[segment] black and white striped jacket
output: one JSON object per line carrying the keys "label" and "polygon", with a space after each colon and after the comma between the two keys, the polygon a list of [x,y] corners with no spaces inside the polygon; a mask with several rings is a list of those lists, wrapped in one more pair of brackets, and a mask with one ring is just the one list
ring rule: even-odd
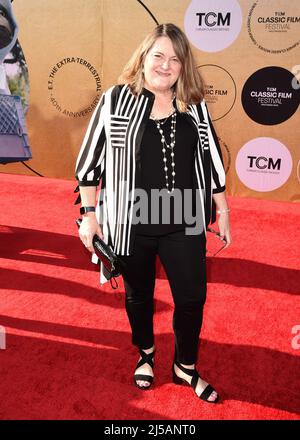
{"label": "black and white striped jacket", "polygon": [[[102,227],[104,238],[107,242],[111,243],[115,252],[120,255],[129,255],[132,251],[135,227],[132,221],[134,202],[134,189],[139,187],[141,175],[140,151],[142,138],[147,121],[150,115],[154,100],[154,94],[145,88],[139,96],[134,95],[127,85],[117,85],[112,87],[103,94],[91,119],[85,135],[77,161],[76,168],[76,176],[79,186],[98,186],[101,179],[101,198],[103,202],[102,210],[97,209],[98,220]],[[225,191],[225,176],[219,143],[210,119],[205,102],[196,105],[190,105],[184,114],[186,118],[197,131],[199,139],[195,153],[195,173],[197,186],[200,190],[203,222],[207,226],[213,217],[212,200],[212,193]]]}

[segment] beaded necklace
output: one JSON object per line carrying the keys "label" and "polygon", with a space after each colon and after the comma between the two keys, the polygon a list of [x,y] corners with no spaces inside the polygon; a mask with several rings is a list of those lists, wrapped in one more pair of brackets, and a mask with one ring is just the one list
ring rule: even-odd
{"label": "beaded necklace", "polygon": [[[174,149],[176,141],[176,112],[172,108],[172,113],[163,121],[155,119],[151,113],[161,137],[162,150],[163,156],[163,166],[165,174],[166,186],[168,193],[173,193],[175,186],[175,158]],[[163,126],[166,122],[171,115],[171,126],[170,141],[168,145],[165,134],[163,130]],[[166,152],[167,152],[166,148],[170,150],[171,166],[172,186],[170,191],[170,188],[168,170],[168,166]]]}

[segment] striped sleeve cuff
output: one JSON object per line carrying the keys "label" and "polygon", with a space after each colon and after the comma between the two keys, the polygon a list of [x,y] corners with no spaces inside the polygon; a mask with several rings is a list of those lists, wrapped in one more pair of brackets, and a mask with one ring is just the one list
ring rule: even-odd
{"label": "striped sleeve cuff", "polygon": [[212,191],[213,194],[224,192],[226,187],[225,188],[225,184],[224,186],[216,188],[215,187]]}
{"label": "striped sleeve cuff", "polygon": [[93,187],[91,186],[96,187],[99,185],[99,180],[91,181],[79,181],[78,179],[78,183],[79,187],[90,187],[88,186]]}

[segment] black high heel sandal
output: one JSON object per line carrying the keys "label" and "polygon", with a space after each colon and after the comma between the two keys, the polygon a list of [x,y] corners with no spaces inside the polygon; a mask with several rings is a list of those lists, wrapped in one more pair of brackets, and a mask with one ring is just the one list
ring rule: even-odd
{"label": "black high heel sandal", "polygon": [[[134,380],[135,384],[138,388],[143,390],[147,390],[151,387],[154,377],[149,375],[141,374],[134,374]],[[139,351],[142,358],[142,360],[141,358],[137,364],[136,369],[136,370],[140,367],[146,363],[153,369],[153,364],[154,366],[153,360],[155,349],[151,353],[147,354],[142,350],[140,349]],[[142,381],[140,380],[149,382],[151,384],[148,386],[142,386],[137,383],[137,381]]]}
{"label": "black high heel sandal", "polygon": [[[173,382],[178,385],[186,385],[186,384],[192,387],[196,395],[201,399],[209,403],[217,403],[219,400],[219,395],[217,395],[216,399],[211,401],[207,399],[211,396],[212,392],[216,392],[214,388],[209,384],[206,386],[202,393],[201,393],[199,397],[196,393],[196,388],[198,381],[200,377],[196,369],[188,369],[184,367],[183,367],[175,361],[174,362],[172,367],[173,377]],[[177,376],[174,365],[175,365],[183,372],[188,375],[192,377],[191,384],[186,380]]]}

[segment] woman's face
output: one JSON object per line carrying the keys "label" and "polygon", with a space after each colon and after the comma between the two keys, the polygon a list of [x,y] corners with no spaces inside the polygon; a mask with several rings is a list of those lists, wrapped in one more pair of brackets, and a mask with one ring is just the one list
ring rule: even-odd
{"label": "woman's face", "polygon": [[170,90],[177,80],[180,74],[181,68],[181,64],[175,53],[171,40],[167,37],[164,36],[157,39],[145,57],[144,67],[145,87],[154,92],[161,92]]}

